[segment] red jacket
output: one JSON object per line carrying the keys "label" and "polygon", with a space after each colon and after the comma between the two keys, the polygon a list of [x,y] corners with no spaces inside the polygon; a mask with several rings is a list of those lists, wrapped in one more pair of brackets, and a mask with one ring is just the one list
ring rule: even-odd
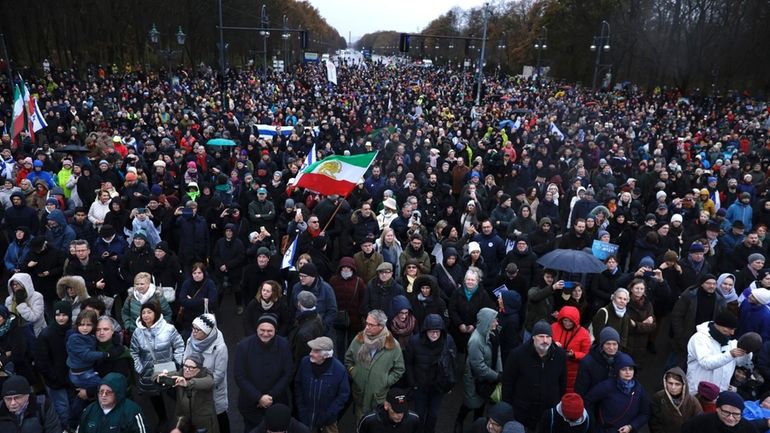
{"label": "red jacket", "polygon": [[[574,385],[578,370],[580,360],[582,360],[590,350],[591,340],[588,330],[580,326],[580,314],[578,309],[573,306],[563,306],[559,312],[556,322],[552,323],[553,342],[561,347],[568,352],[567,365],[567,392],[574,392]],[[575,325],[569,330],[563,328],[562,319],[569,318]],[[568,355],[571,350],[573,355]]]}

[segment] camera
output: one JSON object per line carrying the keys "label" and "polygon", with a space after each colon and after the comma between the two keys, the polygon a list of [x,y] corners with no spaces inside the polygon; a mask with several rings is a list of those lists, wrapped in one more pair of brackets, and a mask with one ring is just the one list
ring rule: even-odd
{"label": "camera", "polygon": [[158,376],[158,381],[162,386],[167,387],[174,387],[176,383],[176,381],[174,377],[165,375],[160,375],[162,376]]}
{"label": "camera", "polygon": [[421,218],[421,214],[420,211],[416,210],[412,212],[412,218],[420,220],[419,219]]}

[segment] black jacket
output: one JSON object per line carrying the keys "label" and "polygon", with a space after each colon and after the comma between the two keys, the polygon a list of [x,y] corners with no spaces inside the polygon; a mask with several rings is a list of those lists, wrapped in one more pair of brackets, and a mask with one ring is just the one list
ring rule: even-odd
{"label": "black jacket", "polygon": [[[597,384],[608,378],[615,377],[617,373],[605,356],[596,342],[591,348],[588,354],[580,361],[577,375],[574,387],[575,392],[581,395],[585,395]],[[618,354],[623,353],[618,350]]]}
{"label": "black jacket", "polygon": [[373,411],[363,417],[358,425],[357,433],[417,433],[421,427],[420,421],[418,415],[410,411],[406,412],[400,423],[396,423],[391,421],[382,404],[376,407]]}
{"label": "black jacket", "polygon": [[66,336],[67,332],[71,327],[71,322],[64,326],[60,326],[55,321],[40,333],[36,341],[35,354],[35,364],[39,373],[42,375],[46,385],[53,389],[61,389],[69,386],[68,379],[67,381],[69,369],[67,365]]}
{"label": "black jacket", "polygon": [[516,420],[520,422],[529,429],[535,428],[543,411],[558,404],[566,389],[567,372],[566,359],[566,351],[552,344],[542,359],[535,350],[533,340],[519,346],[508,355],[503,371],[502,382],[502,400],[507,402],[513,406]]}
{"label": "black jacket", "polygon": [[685,422],[682,427],[682,433],[754,433],[757,431],[750,422],[745,419],[741,419],[737,425],[731,428],[727,426],[719,420],[718,414],[714,413],[709,413],[697,416]]}

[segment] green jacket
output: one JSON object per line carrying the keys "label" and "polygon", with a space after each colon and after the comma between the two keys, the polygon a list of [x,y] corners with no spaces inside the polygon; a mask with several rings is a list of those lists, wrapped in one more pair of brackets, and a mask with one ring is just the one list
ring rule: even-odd
{"label": "green jacket", "polygon": [[101,385],[108,385],[115,394],[116,405],[109,413],[105,414],[98,401],[92,403],[83,411],[77,433],[145,433],[147,430],[141,408],[126,396],[127,388],[127,378],[117,373],[109,373],[101,380]]}
{"label": "green jacket", "polygon": [[390,334],[386,337],[384,349],[377,352],[368,367],[360,363],[357,359],[357,354],[364,342],[364,335],[362,330],[351,343],[345,355],[345,365],[352,379],[352,394],[356,407],[357,420],[377,406],[384,402],[389,388],[395,384],[405,372],[403,353],[397,340]]}
{"label": "green jacket", "polygon": [[[124,324],[125,329],[132,333],[137,329],[136,320],[140,317],[141,309],[141,304],[136,297],[133,288],[129,288],[127,295],[126,300],[122,307],[121,314]],[[155,288],[155,292],[152,299],[159,303],[163,317],[168,323],[172,323],[173,319],[172,311],[167,301],[158,288]],[[154,286],[152,283],[148,290],[153,290]]]}

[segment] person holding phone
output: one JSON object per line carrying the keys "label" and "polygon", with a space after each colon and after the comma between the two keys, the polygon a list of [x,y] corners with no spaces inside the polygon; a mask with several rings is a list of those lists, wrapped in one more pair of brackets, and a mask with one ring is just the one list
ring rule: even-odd
{"label": "person holding phone", "polygon": [[162,384],[175,388],[177,397],[175,407],[175,418],[185,417],[191,420],[194,427],[199,430],[204,429],[208,433],[219,433],[219,426],[214,405],[213,390],[214,384],[213,374],[204,366],[204,356],[198,352],[192,352],[184,358],[181,370],[172,372],[163,372],[156,376],[156,380]]}

